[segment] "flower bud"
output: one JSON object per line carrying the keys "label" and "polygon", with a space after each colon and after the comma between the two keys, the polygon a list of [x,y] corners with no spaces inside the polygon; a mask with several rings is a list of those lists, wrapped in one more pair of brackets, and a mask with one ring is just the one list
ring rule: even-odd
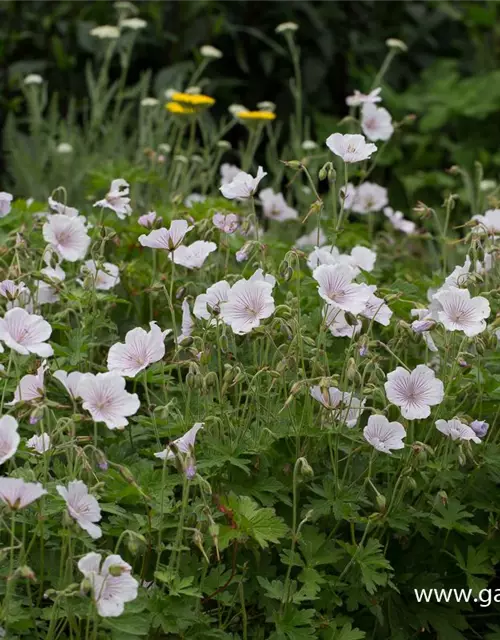
{"label": "flower bud", "polygon": [[386,507],[387,503],[385,496],[381,494],[377,494],[376,499],[376,503],[380,512],[383,513],[386,511]]}

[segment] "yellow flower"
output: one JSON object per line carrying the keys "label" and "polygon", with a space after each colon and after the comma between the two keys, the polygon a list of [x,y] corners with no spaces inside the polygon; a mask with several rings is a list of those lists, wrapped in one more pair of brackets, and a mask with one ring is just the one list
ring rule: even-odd
{"label": "yellow flower", "polygon": [[276,114],[270,111],[263,111],[241,111],[236,113],[236,117],[243,120],[256,120],[271,121],[276,118]]}
{"label": "yellow flower", "polygon": [[175,102],[192,107],[211,107],[215,103],[215,99],[209,96],[202,94],[191,94],[179,92],[174,92],[171,97]]}
{"label": "yellow flower", "polygon": [[190,115],[196,112],[194,108],[188,107],[182,105],[176,102],[169,101],[171,102],[167,102],[165,106],[166,110],[173,114],[180,115]]}

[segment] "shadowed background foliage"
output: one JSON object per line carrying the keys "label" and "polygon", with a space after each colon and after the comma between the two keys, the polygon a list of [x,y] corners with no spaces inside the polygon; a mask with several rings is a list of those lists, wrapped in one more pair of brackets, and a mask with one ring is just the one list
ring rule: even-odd
{"label": "shadowed background foliage", "polygon": [[[151,92],[159,97],[166,86],[180,86],[200,46],[209,43],[224,51],[223,59],[210,66],[207,90],[218,97],[214,113],[223,112],[235,101],[251,107],[263,99],[276,102],[280,121],[286,123],[293,106],[288,87],[291,63],[282,39],[273,32],[277,24],[291,19],[301,25],[296,37],[302,52],[305,113],[311,114],[311,136],[321,142],[346,112],[345,97],[355,88],[368,89],[386,53],[385,39],[397,36],[408,44],[408,54],[397,56],[384,80],[384,102],[397,120],[413,112],[417,117],[404,139],[404,144],[390,145],[381,164],[391,168],[391,181],[403,186],[408,202],[426,196],[429,189],[447,189],[449,177],[436,171],[457,163],[471,168],[474,161],[481,160],[488,178],[496,178],[500,164],[499,139],[500,73],[497,69],[500,40],[499,4],[495,2],[391,2],[367,0],[352,2],[292,0],[288,2],[239,0],[228,2],[199,0],[180,2],[138,2],[140,16],[148,21],[148,28],[139,33],[129,77],[130,84],[135,83],[145,69],[153,70]],[[19,87],[23,76],[31,71],[44,75],[51,93],[58,92],[62,117],[70,95],[85,99],[84,68],[98,42],[88,34],[91,28],[99,24],[114,24],[117,16],[112,2],[35,1],[29,2],[2,2],[0,9],[0,115],[3,124],[8,113],[23,114],[24,102]]]}

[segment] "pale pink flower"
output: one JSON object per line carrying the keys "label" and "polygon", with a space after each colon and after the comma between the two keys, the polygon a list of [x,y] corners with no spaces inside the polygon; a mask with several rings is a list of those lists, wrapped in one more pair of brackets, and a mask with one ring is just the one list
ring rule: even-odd
{"label": "pale pink flower", "polygon": [[435,293],[438,293],[443,290],[450,287],[455,287],[459,288],[467,285],[471,278],[470,272],[472,265],[472,263],[469,255],[467,255],[463,265],[456,266],[451,274],[445,278],[445,284]]}
{"label": "pale pink flower", "polygon": [[367,214],[371,212],[377,212],[383,209],[388,203],[387,189],[374,183],[368,182],[364,182],[357,188],[356,193],[352,207],[353,212],[360,214]]}
{"label": "pale pink flower", "polygon": [[490,209],[485,212],[484,215],[474,215],[472,219],[477,222],[477,226],[473,229],[477,233],[491,235],[495,236],[500,234],[500,209]]}
{"label": "pale pink flower", "polygon": [[118,617],[124,612],[125,604],[137,598],[139,582],[131,576],[132,567],[118,555],[111,555],[106,558],[101,566],[102,555],[92,552],[87,554],[79,560],[78,565],[79,569],[91,586],[93,598],[99,615],[103,617]]}
{"label": "pale pink flower", "polygon": [[393,314],[392,310],[389,307],[383,300],[375,295],[376,285],[368,285],[368,287],[372,292],[367,302],[365,307],[361,313],[361,315],[371,320],[373,320],[384,326],[389,326],[391,318]]}
{"label": "pale pink flower", "polygon": [[89,412],[95,422],[104,422],[109,429],[123,429],[128,423],[127,417],[136,414],[140,406],[138,395],[128,393],[125,388],[125,378],[113,372],[93,374],[88,373],[83,375],[78,385],[77,393],[83,402],[83,408]]}
{"label": "pale pink flower", "polygon": [[335,133],[327,137],[326,144],[331,151],[336,155],[342,158],[345,163],[350,163],[359,162],[368,159],[378,149],[373,143],[367,143],[365,137],[359,134],[345,134]]}
{"label": "pale pink flower", "polygon": [[349,263],[352,267],[361,269],[367,272],[372,272],[375,266],[377,256],[376,252],[366,247],[358,245],[351,250]]}
{"label": "pale pink flower", "polygon": [[152,211],[143,215],[138,218],[138,224],[146,228],[152,228],[157,220],[161,222],[161,218],[157,218],[157,213],[154,211]]}
{"label": "pale pink flower", "polygon": [[52,332],[51,326],[42,316],[28,313],[26,310],[16,307],[6,312],[4,318],[0,318],[0,339],[9,347],[18,353],[25,355],[33,353],[42,357],[49,357],[53,355],[53,348],[44,342],[49,339]]}
{"label": "pale pink flower", "polygon": [[242,279],[234,284],[229,291],[227,301],[220,303],[221,313],[221,317],[226,324],[230,325],[234,333],[239,334],[245,334],[249,332],[254,328],[259,326],[261,321],[269,317],[274,313],[275,305],[272,293],[273,286],[269,283],[261,280],[246,280]]}
{"label": "pale pink flower", "polygon": [[355,90],[353,95],[346,98],[346,105],[352,107],[356,107],[365,104],[372,104],[380,102],[382,99],[380,95],[381,91],[380,86],[367,94],[364,94],[358,90]]}
{"label": "pale pink flower", "polygon": [[328,410],[336,410],[344,400],[346,396],[346,393],[341,391],[335,387],[323,388],[317,385],[310,388],[310,395],[324,406]]}
{"label": "pale pink flower", "polygon": [[3,218],[9,214],[11,210],[11,206],[13,198],[13,195],[7,192],[0,192],[0,218]]}
{"label": "pale pink flower", "polygon": [[262,268],[258,268],[252,275],[248,280],[251,282],[257,282],[255,281],[264,282],[270,284],[273,289],[276,284],[276,278],[271,274],[265,274]]}
{"label": "pale pink flower", "polygon": [[176,457],[176,453],[186,454],[190,454],[194,448],[196,438],[198,431],[204,428],[204,423],[195,423],[193,427],[187,431],[184,435],[174,441],[162,451],[154,454],[155,457],[162,459],[171,459]]}
{"label": "pale pink flower", "polygon": [[351,210],[356,196],[356,189],[352,183],[348,182],[345,186],[341,187],[339,191],[339,197],[340,203],[344,202],[344,209],[348,211]]}
{"label": "pale pink flower", "polygon": [[214,316],[220,314],[220,304],[227,301],[229,292],[231,287],[227,281],[222,280],[209,287],[204,294],[198,295],[194,302],[193,312],[196,318],[208,320],[213,319],[214,324],[215,322]]}
{"label": "pale pink flower", "polygon": [[50,209],[57,214],[65,215],[72,218],[78,216],[79,212],[76,208],[70,207],[53,199],[52,197],[48,197],[48,202]]}
{"label": "pale pink flower", "polygon": [[444,387],[442,381],[436,378],[434,371],[425,365],[419,365],[410,372],[402,367],[398,367],[387,375],[387,381],[384,386],[388,400],[393,404],[400,407],[402,415],[409,420],[427,418],[431,413],[430,407],[441,403],[444,396]]}
{"label": "pale pink flower", "polygon": [[10,508],[16,510],[24,508],[39,498],[47,493],[40,483],[25,482],[22,478],[16,478],[0,477],[0,500]]}
{"label": "pale pink flower", "polygon": [[333,412],[333,418],[344,424],[349,428],[355,427],[364,409],[365,400],[361,401],[349,392],[343,392],[335,387],[323,388],[319,386],[314,386],[310,388],[310,393],[312,397],[323,405],[327,409]]}
{"label": "pale pink flower", "polygon": [[165,356],[165,350],[164,339],[172,330],[162,331],[158,326],[155,321],[149,322],[150,328],[149,332],[140,327],[135,328],[127,332],[125,339],[125,343],[117,343],[109,349],[107,362],[109,370],[121,376],[135,377],[141,371],[145,369],[151,364],[159,361]]}
{"label": "pale pink flower", "polygon": [[232,213],[225,215],[221,213],[216,213],[212,219],[214,226],[224,233],[231,234],[237,230],[239,222],[238,216]]}
{"label": "pale pink flower", "polygon": [[13,457],[16,452],[20,442],[20,437],[18,433],[18,425],[17,420],[13,417],[5,414],[0,420],[0,465],[4,463],[9,459]]}
{"label": "pale pink flower", "polygon": [[55,214],[50,216],[43,226],[43,237],[62,258],[70,262],[74,262],[83,259],[89,247],[91,240],[88,235],[84,220],[81,216],[75,217],[71,217],[61,214]]}
{"label": "pale pink flower", "polygon": [[[56,288],[44,281],[37,281],[37,286],[36,301],[39,305],[46,304],[51,304],[59,301],[59,295]],[[65,280],[66,275],[63,269],[58,264],[54,267],[48,266],[41,269],[41,272],[56,284]]]}
{"label": "pale pink flower", "polygon": [[281,222],[298,218],[298,212],[293,208],[288,205],[282,193],[275,193],[272,188],[265,188],[258,194],[261,202],[264,217]]}
{"label": "pale pink flower", "polygon": [[140,245],[152,248],[163,249],[170,252],[176,250],[181,244],[185,236],[194,226],[189,226],[187,220],[173,220],[169,229],[163,228],[153,231],[148,235],[141,235],[139,238]]}
{"label": "pale pink flower", "polygon": [[334,337],[352,337],[360,332],[362,324],[359,320],[355,320],[353,325],[347,320],[345,312],[337,307],[326,304],[323,310],[323,315],[326,327],[327,327]]}
{"label": "pale pink flower", "polygon": [[401,423],[397,422],[390,422],[384,415],[371,415],[368,420],[367,426],[363,429],[363,434],[366,440],[376,449],[384,453],[391,454],[392,450],[404,449],[403,439],[406,437],[406,431]]}
{"label": "pale pink flower", "polygon": [[27,440],[26,445],[28,448],[33,450],[37,453],[42,454],[50,450],[51,448],[51,439],[49,435],[45,432],[40,435],[34,435],[29,439]]}
{"label": "pale pink flower", "polygon": [[28,374],[22,377],[14,393],[14,399],[7,404],[12,406],[20,402],[30,402],[42,398],[44,394],[44,377],[47,366],[44,361],[37,370],[36,375]]}
{"label": "pale pink flower", "polygon": [[416,225],[413,221],[405,219],[403,213],[400,211],[395,211],[390,207],[386,206],[383,210],[384,215],[386,216],[394,228],[408,235],[415,233],[416,229]]}
{"label": "pale pink flower", "polygon": [[389,140],[395,130],[392,124],[392,118],[389,112],[384,107],[378,107],[372,103],[365,103],[362,108],[361,119],[361,125],[363,132],[369,140],[374,141],[380,140],[385,141]]}
{"label": "pale pink flower", "polygon": [[471,297],[470,292],[466,289],[460,289],[455,287],[451,287],[435,294],[434,299],[438,301],[439,305],[438,316],[439,320],[448,331],[463,331],[466,336],[471,337],[475,336],[482,332],[486,329],[486,323],[485,318],[488,318],[491,312],[489,303],[487,299],[481,296]]}
{"label": "pale pink flower", "polygon": [[217,250],[217,245],[213,242],[198,240],[189,245],[181,245],[174,251],[169,254],[169,259],[173,260],[174,262],[189,269],[200,268],[202,267],[209,254]]}
{"label": "pale pink flower", "polygon": [[353,283],[355,272],[351,267],[338,264],[331,265],[327,264],[316,267],[313,272],[313,277],[318,283],[318,293],[328,304],[333,305],[345,311],[357,314],[364,310],[370,296],[371,292],[367,285]]}
{"label": "pale pink flower", "polygon": [[470,427],[464,424],[459,419],[455,418],[448,421],[441,419],[436,421],[436,427],[440,432],[454,440],[459,440],[466,441],[471,440],[477,444],[481,444],[481,439],[477,436],[475,431]]}
{"label": "pale pink flower", "polygon": [[185,198],[184,203],[184,205],[188,208],[192,208],[193,205],[198,203],[202,203],[206,200],[206,196],[203,195],[199,193],[193,192]]}
{"label": "pale pink flower", "polygon": [[57,379],[65,388],[69,395],[74,399],[78,399],[78,385],[81,379],[85,374],[78,372],[71,372],[69,373],[63,370],[58,370],[53,373],[53,377]]}
{"label": "pale pink flower", "polygon": [[24,282],[20,282],[16,284],[14,281],[6,279],[0,282],[0,295],[1,295],[10,301],[15,300],[18,296],[24,292],[29,292]]}
{"label": "pale pink flower", "polygon": [[90,535],[94,539],[98,539],[103,535],[100,527],[94,523],[101,520],[101,511],[97,499],[88,493],[88,488],[85,483],[79,480],[70,481],[67,488],[57,484],[56,489],[59,494],[66,502],[69,515],[76,521],[78,525]]}
{"label": "pale pink flower", "polygon": [[220,167],[221,182],[221,186],[226,185],[232,182],[237,175],[242,171],[238,166],[231,164],[227,163],[223,163]]}
{"label": "pale pink flower", "polygon": [[244,262],[249,259],[249,256],[247,252],[242,249],[236,252],[235,257],[237,262],[239,263]]}
{"label": "pale pink flower", "polygon": [[260,165],[255,178],[243,171],[238,172],[231,181],[221,186],[220,190],[223,196],[229,199],[248,199],[254,196],[260,182],[267,174]]}
{"label": "pale pink flower", "polygon": [[319,246],[323,245],[327,241],[327,237],[323,230],[319,228],[319,235],[317,227],[308,234],[304,234],[295,241],[295,247],[299,248],[303,248],[311,246]]}
{"label": "pale pink flower", "polygon": [[111,188],[103,200],[96,201],[93,206],[95,207],[108,208],[114,211],[117,215],[119,219],[124,219],[132,213],[132,209],[130,205],[129,188],[128,182],[123,179],[116,179],[111,182]]}
{"label": "pale pink flower", "polygon": [[119,271],[119,267],[109,262],[105,262],[98,265],[94,260],[87,260],[82,266],[81,271],[82,277],[89,276],[92,283],[96,290],[103,290],[107,291],[115,287],[120,282]]}
{"label": "pale pink flower", "polygon": [[191,314],[189,304],[186,298],[182,303],[182,311],[181,334],[177,337],[176,341],[179,345],[182,341],[191,336],[194,324]]}

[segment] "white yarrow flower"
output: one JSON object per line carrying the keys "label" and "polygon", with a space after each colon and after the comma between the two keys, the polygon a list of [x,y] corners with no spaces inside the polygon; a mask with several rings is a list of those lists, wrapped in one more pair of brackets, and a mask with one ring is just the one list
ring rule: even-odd
{"label": "white yarrow flower", "polygon": [[442,381],[436,378],[434,371],[425,365],[419,365],[410,372],[402,367],[398,367],[387,375],[387,381],[384,386],[388,400],[393,404],[400,407],[402,415],[409,420],[427,418],[431,411],[430,407],[442,402],[444,395],[444,387]]}

